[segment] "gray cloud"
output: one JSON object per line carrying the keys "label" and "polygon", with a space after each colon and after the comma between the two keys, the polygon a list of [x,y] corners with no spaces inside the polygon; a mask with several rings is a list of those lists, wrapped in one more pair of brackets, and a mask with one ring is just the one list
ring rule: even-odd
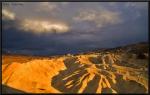
{"label": "gray cloud", "polygon": [[117,24],[121,22],[121,17],[120,17],[118,12],[106,10],[107,9],[103,10],[101,10],[95,11],[97,10],[93,10],[89,9],[91,10],[87,9],[89,10],[82,10],[79,14],[79,15],[74,18],[74,20],[79,21],[87,21],[95,23],[96,26],[99,27],[104,27],[110,24],[110,25],[113,24]]}
{"label": "gray cloud", "polygon": [[31,32],[39,34],[40,33],[44,33],[51,32],[62,33],[70,31],[69,30],[69,26],[66,24],[62,22],[50,21],[51,20],[48,21],[40,20],[26,19],[24,21],[23,19],[20,23],[19,27],[18,28],[22,30]]}
{"label": "gray cloud", "polygon": [[[91,50],[91,49],[102,48],[116,47],[117,46],[144,41],[148,41],[148,12],[147,3],[139,2],[137,6],[135,2],[120,2],[112,2],[114,3],[106,2],[63,2],[54,2],[46,3],[48,2],[43,3],[33,2],[23,2],[22,5],[18,5],[14,6],[13,4],[3,6],[3,9],[6,9],[10,12],[6,13],[2,13],[5,18],[2,22],[3,24],[2,28],[2,32],[3,38],[2,36],[3,44],[2,42],[3,49],[8,50],[19,53],[35,54],[48,55],[55,54],[74,53]],[[14,19],[10,20],[11,16],[6,17],[9,13],[14,15]]]}
{"label": "gray cloud", "polygon": [[2,9],[2,19],[7,20],[15,20],[15,13],[12,12],[7,9]]}
{"label": "gray cloud", "polygon": [[[65,22],[56,20],[57,19],[48,18],[50,19],[46,18],[45,20],[40,17],[40,16],[35,19],[35,18],[32,17],[35,15],[28,17],[28,13],[26,13],[22,16],[18,16],[19,12],[17,12],[18,9],[12,7],[12,5],[15,3],[9,3],[7,4],[11,4],[11,6],[9,5],[8,7],[4,6],[2,12],[4,21],[5,20],[12,20],[14,21],[16,25],[12,25],[12,27],[13,27],[20,30],[21,32],[21,30],[29,32],[32,32],[37,34],[44,33],[49,33],[53,32],[60,33],[68,32],[70,28]],[[47,12],[53,12],[53,10],[57,10],[58,8],[58,4],[47,2],[42,2],[38,4],[36,2],[35,5],[32,1],[32,3],[26,2],[28,3],[20,3],[23,4],[23,7],[28,4],[29,4],[28,7],[24,7],[26,8],[22,10],[22,11],[30,7],[32,6],[30,5],[34,5],[34,7],[37,7],[31,10],[35,11],[33,12],[38,12],[42,11]],[[10,28],[10,25],[5,25],[5,28]],[[7,9],[11,9],[11,7],[14,12],[13,12]],[[64,5],[68,3],[60,3]],[[30,15],[30,12],[29,13]]]}

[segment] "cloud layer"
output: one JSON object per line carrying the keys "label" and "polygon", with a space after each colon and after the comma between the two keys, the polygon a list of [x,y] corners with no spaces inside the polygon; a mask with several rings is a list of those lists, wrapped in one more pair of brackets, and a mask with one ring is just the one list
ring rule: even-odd
{"label": "cloud layer", "polygon": [[113,24],[119,24],[117,23],[121,22],[121,17],[120,17],[118,12],[115,12],[107,10],[101,10],[97,11],[93,10],[83,10],[85,11],[81,11],[78,16],[74,18],[74,20],[79,21],[87,21],[92,22],[98,27],[102,27],[106,26],[110,24],[110,25]]}
{"label": "cloud layer", "polygon": [[148,41],[148,4],[145,2],[22,2],[19,4],[21,2],[4,2],[2,8],[2,14],[3,18],[2,23],[3,23],[2,30],[2,38],[3,42],[2,45],[3,49],[8,50],[19,53],[24,53],[46,55],[55,54],[74,53],[86,51],[93,49],[100,48],[105,48],[116,47],[122,45],[134,43],[144,41]]}
{"label": "cloud layer", "polygon": [[15,20],[15,14],[12,12],[6,9],[2,9],[2,18],[5,20]]}
{"label": "cloud layer", "polygon": [[44,32],[48,33],[47,32],[49,33],[51,32],[62,33],[70,31],[69,30],[69,26],[64,23],[54,21],[50,22],[52,21],[35,20],[31,19],[33,20],[27,19],[26,19],[22,21],[19,27],[21,30],[27,31],[31,31],[35,33],[39,33],[37,34],[42,33],[46,33]]}

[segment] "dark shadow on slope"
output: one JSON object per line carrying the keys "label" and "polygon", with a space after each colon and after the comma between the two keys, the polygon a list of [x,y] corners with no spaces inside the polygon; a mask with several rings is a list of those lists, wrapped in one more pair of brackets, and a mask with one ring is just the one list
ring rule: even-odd
{"label": "dark shadow on slope", "polygon": [[[77,58],[71,58],[64,60],[64,63],[67,68],[67,69],[62,71],[57,75],[52,78],[52,82],[51,85],[58,90],[65,93],[77,93],[81,87],[84,80],[89,78],[89,74],[85,69],[89,66],[86,66],[86,65],[82,67],[81,68],[79,63],[76,63]],[[116,84],[113,83],[111,79],[106,76],[108,76],[107,73],[103,72],[100,73],[104,75],[105,75],[109,81],[112,88],[118,93],[145,93],[146,91],[146,90],[143,86],[138,83],[134,81],[127,81],[123,80],[122,75],[120,75],[116,74]],[[100,77],[98,75],[94,75],[96,76],[92,79],[94,80],[89,81],[87,85],[83,91],[83,93],[96,93],[97,88],[98,88]],[[103,88],[102,91],[102,93],[112,93],[112,90],[109,88]],[[82,76],[83,78],[79,84],[79,78],[81,78]],[[74,73],[78,71],[80,72],[76,73]],[[70,81],[70,84],[66,84],[69,83]],[[68,77],[69,76],[71,77]]]}
{"label": "dark shadow on slope", "polygon": [[138,53],[137,55],[137,59],[148,59],[148,52],[146,56],[146,52],[145,54],[143,53]]}
{"label": "dark shadow on slope", "polygon": [[111,85],[113,89],[114,88],[117,92],[118,93],[146,93],[146,88],[140,84],[135,81],[131,80],[124,80],[122,75],[116,75],[116,79],[117,83],[115,85],[113,84]]}
{"label": "dark shadow on slope", "polygon": [[96,93],[97,89],[99,84],[100,78],[98,75],[94,75],[96,76],[92,79],[94,80],[91,80],[88,84],[88,85],[84,90],[83,92],[86,93]]}
{"label": "dark shadow on slope", "polygon": [[[77,83],[75,82],[77,82],[79,77],[83,75],[85,73],[86,73],[84,70],[78,74],[72,75],[74,76],[68,77],[69,76],[73,74],[73,73],[79,70],[80,70],[84,69],[82,67],[80,68],[79,66],[80,64],[75,63],[77,59],[78,58],[69,58],[65,60],[64,63],[67,69],[62,71],[60,71],[58,75],[53,77],[52,80],[52,81],[51,85],[55,88],[62,92],[69,93],[77,92],[78,88],[79,90],[80,85],[76,86],[77,87],[73,86],[69,88],[68,89],[66,83],[72,80],[74,81],[73,84],[73,85]],[[65,80],[65,79],[67,76],[68,78]]]}
{"label": "dark shadow on slope", "polygon": [[24,94],[26,93],[22,91],[8,86],[4,85],[2,85],[2,94]]}
{"label": "dark shadow on slope", "polygon": [[102,64],[102,60],[101,60],[100,56],[96,57],[89,57],[89,61],[90,61],[95,64]]}
{"label": "dark shadow on slope", "polygon": [[[82,86],[82,82],[87,78],[89,77],[89,75],[85,69],[86,67],[87,66],[79,67],[81,65],[78,63],[76,63],[77,58],[68,58],[70,59],[66,59],[64,62],[64,63],[67,68],[66,70],[59,72],[59,74],[58,75],[53,77],[52,80],[52,81],[51,85],[58,90],[66,93],[77,93],[81,87]],[[95,91],[97,89],[98,83],[96,86],[94,83],[90,83],[90,87],[91,85],[92,87],[91,91]],[[81,82],[79,82],[79,78],[81,78],[84,74],[83,80],[82,78]],[[93,79],[98,82],[98,81],[99,80],[97,76],[96,79]],[[72,81],[72,83],[67,85],[66,84],[70,81]],[[77,72],[78,70],[79,72],[75,74],[75,72]],[[87,92],[89,91],[84,91]],[[70,76],[71,75],[73,76]],[[71,77],[68,77],[69,76]]]}

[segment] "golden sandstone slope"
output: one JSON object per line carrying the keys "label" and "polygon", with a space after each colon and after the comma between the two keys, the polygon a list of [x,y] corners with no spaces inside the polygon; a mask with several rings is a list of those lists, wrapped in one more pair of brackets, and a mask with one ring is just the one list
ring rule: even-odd
{"label": "golden sandstone slope", "polygon": [[148,48],[145,49],[145,45],[141,44],[139,49],[135,48],[140,46],[114,49],[106,51],[88,53],[84,54],[72,55],[65,55],[63,56],[50,58],[46,57],[36,57],[9,55],[3,55],[2,58],[2,92],[5,93],[147,93],[148,91]]}

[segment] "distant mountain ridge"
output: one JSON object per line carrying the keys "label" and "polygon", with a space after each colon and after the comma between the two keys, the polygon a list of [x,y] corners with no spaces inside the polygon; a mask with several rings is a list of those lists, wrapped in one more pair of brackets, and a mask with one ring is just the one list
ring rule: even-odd
{"label": "distant mountain ridge", "polygon": [[[140,47],[141,46],[145,46],[145,47],[148,52],[149,46],[148,42],[140,42],[138,43],[130,44],[122,46],[118,46],[113,48],[99,48],[87,51],[83,52],[81,52],[73,54],[72,55],[86,54],[87,53],[98,52],[109,51],[114,50],[112,51],[119,49],[125,49],[137,46]],[[46,56],[44,57],[49,56],[55,56],[54,54],[49,55],[51,54],[43,55],[35,55],[31,53],[28,53],[28,49],[29,49],[31,48],[24,48],[24,50],[18,50],[14,51],[6,49],[2,49],[2,54],[13,55],[19,55],[34,56]],[[61,55],[57,54],[59,55],[56,54],[56,56],[59,56],[66,55],[67,53],[64,54],[59,54]],[[17,54],[17,51],[22,51],[20,53],[18,52]],[[31,49],[33,50],[35,49],[33,48]],[[40,50],[40,48],[37,49]],[[68,54],[72,54],[70,53],[68,53]]]}
{"label": "distant mountain ridge", "polygon": [[98,51],[77,54],[75,55],[71,54],[61,55],[46,57],[26,56],[16,55],[2,55],[2,82],[3,86],[2,89],[2,93],[11,93],[9,92],[16,93],[22,93],[20,92],[27,93],[71,93],[75,94],[80,93],[88,93],[92,94],[97,93],[116,93],[120,94],[125,93],[139,93],[141,94],[148,93],[148,71],[149,49],[149,45],[146,43],[141,43],[139,44],[135,44],[121,47],[117,48]]}

